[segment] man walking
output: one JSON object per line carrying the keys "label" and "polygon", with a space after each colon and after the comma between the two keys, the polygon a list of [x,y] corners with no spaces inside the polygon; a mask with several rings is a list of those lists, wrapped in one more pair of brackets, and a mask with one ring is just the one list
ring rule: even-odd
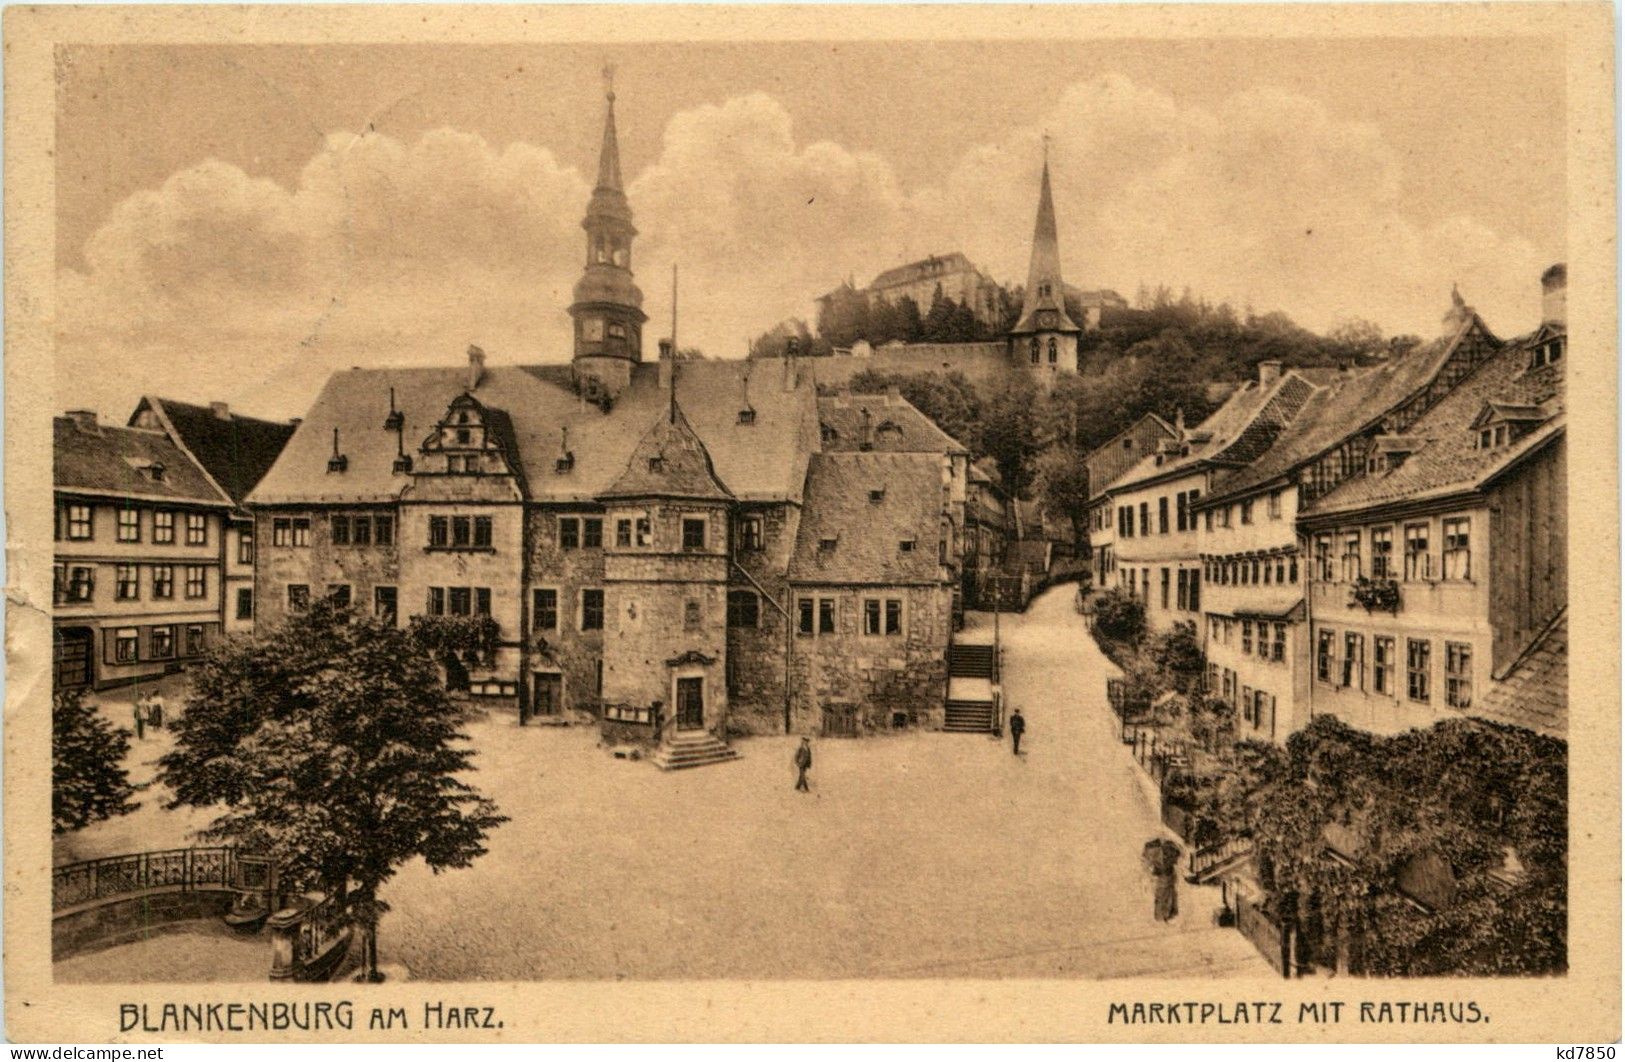
{"label": "man walking", "polygon": [[1020,744],[1025,728],[1025,721],[1019,708],[1015,708],[1009,720],[1009,728],[1012,739],[1013,754],[1020,756]]}
{"label": "man walking", "polygon": [[142,694],[134,700],[133,711],[133,717],[136,736],[138,740],[144,740],[147,721],[146,695]]}
{"label": "man walking", "polygon": [[798,777],[795,787],[796,791],[811,792],[807,779],[807,773],[812,764],[812,755],[810,747],[810,739],[804,736],[801,740],[800,744],[793,757],[793,761],[798,770]]}

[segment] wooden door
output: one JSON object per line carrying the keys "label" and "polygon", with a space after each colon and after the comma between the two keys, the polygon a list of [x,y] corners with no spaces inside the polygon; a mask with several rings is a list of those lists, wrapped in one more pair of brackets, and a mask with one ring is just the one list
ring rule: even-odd
{"label": "wooden door", "polygon": [[562,709],[562,676],[557,673],[536,673],[533,677],[533,714],[539,716],[551,716],[559,714]]}
{"label": "wooden door", "polygon": [[87,685],[92,681],[91,665],[92,661],[92,632],[87,628],[65,628],[54,631],[54,682],[57,689],[75,688]]}
{"label": "wooden door", "polygon": [[677,678],[677,687],[676,724],[679,729],[704,729],[703,677]]}

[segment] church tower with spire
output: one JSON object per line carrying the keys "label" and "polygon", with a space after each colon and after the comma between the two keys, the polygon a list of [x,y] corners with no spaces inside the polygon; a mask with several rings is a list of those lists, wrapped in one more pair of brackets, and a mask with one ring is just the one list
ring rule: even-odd
{"label": "church tower with spire", "polygon": [[1068,316],[1065,306],[1056,221],[1051,186],[1046,138],[1039,201],[1028,276],[1021,315],[1010,333],[1010,350],[1013,363],[1023,366],[1048,387],[1060,372],[1076,372],[1079,367],[1079,337],[1083,329]]}
{"label": "church tower with spire", "polygon": [[633,366],[642,360],[641,329],[647,318],[642,309],[642,293],[633,280],[630,248],[637,232],[623,187],[614,112],[615,96],[608,69],[606,73],[606,116],[597,178],[582,225],[586,233],[587,258],[583,274],[575,285],[569,312],[574,322],[574,365],[580,385],[612,399],[628,385]]}

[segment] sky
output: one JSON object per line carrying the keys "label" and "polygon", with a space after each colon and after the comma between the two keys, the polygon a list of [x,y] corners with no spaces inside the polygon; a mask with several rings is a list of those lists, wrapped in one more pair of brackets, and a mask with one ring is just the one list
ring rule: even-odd
{"label": "sky", "polygon": [[59,52],[57,130],[58,404],[122,419],[144,391],[277,417],[301,414],[329,372],[353,365],[448,364],[477,342],[494,364],[568,361],[570,291],[586,255],[581,220],[595,173],[603,118],[603,66],[613,63],[623,170],[638,232],[632,264],[652,321],[647,346],[669,329],[672,264],[680,266],[679,341],[717,357],[741,357],[749,339],[790,315],[812,319],[814,298],[851,275],[860,285],[893,264],[957,250],[1007,284],[1024,280],[1046,132],[1067,282],[1124,293],[1159,284],[1323,328],[1362,317],[1393,333],[1437,334],[1453,282],[1498,334],[1519,334],[1538,322],[1540,270],[1566,253],[1563,81],[1529,74],[1564,69],[1560,42],[1542,39],[1168,40],[551,45],[85,46]]}

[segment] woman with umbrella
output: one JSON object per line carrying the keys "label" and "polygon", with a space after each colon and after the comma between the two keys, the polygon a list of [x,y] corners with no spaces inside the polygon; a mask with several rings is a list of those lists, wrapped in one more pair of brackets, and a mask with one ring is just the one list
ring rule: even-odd
{"label": "woman with umbrella", "polygon": [[1177,869],[1181,851],[1178,845],[1165,838],[1156,838],[1147,842],[1142,851],[1142,859],[1154,879],[1155,884],[1153,913],[1156,920],[1165,922],[1174,918],[1178,913],[1176,883]]}

